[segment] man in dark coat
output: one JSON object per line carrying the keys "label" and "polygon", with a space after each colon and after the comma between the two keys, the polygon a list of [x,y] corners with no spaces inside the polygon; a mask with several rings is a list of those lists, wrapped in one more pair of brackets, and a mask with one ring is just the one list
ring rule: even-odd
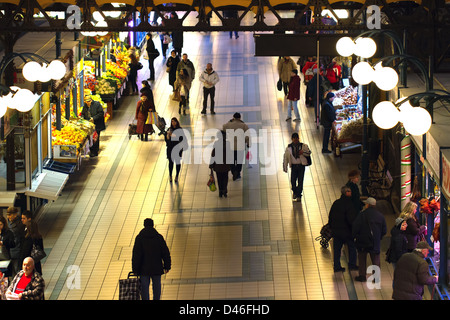
{"label": "man in dark coat", "polygon": [[395,300],[422,300],[424,289],[424,285],[432,285],[438,282],[438,276],[430,276],[428,270],[428,264],[424,259],[432,249],[426,241],[422,241],[417,244],[416,249],[412,252],[403,254],[398,261],[394,271],[393,288],[393,293],[392,298]]}
{"label": "man in dark coat", "polygon": [[334,107],[332,103],[335,97],[335,93],[329,92],[326,97],[326,99],[322,105],[321,116],[321,123],[324,128],[323,138],[322,153],[332,153],[328,150],[328,146],[332,125],[335,120],[336,122],[336,112]]}
{"label": "man in dark coat", "polygon": [[95,129],[97,133],[97,140],[95,141],[90,149],[90,154],[89,152],[90,157],[94,157],[98,156],[99,148],[100,136],[100,132],[106,129],[104,118],[104,113],[103,108],[100,103],[100,102],[92,100],[91,96],[85,96],[85,102],[82,109],[81,115],[85,120],[89,120],[95,124]]}
{"label": "man in dark coat", "polygon": [[25,237],[25,225],[21,223],[21,218],[19,214],[18,208],[14,207],[9,207],[6,214],[7,216],[8,224],[7,228],[13,232],[14,238],[15,247],[10,248],[10,254],[11,262],[8,270],[8,274],[13,278],[20,270],[22,262],[20,259],[20,254],[23,244]]}
{"label": "man in dark coat", "polygon": [[149,300],[149,292],[150,278],[152,282],[153,296],[153,300],[160,300],[161,292],[161,275],[169,272],[171,268],[171,258],[169,250],[163,236],[154,229],[154,221],[148,218],[144,220],[144,229],[141,230],[135,240],[132,257],[132,272],[140,277],[141,281],[141,290],[142,300]]}
{"label": "man in dark coat", "polygon": [[334,202],[330,210],[329,217],[329,224],[332,231],[333,241],[334,271],[336,272],[341,271],[345,271],[340,262],[341,252],[343,245],[346,244],[349,252],[349,261],[348,265],[350,270],[357,270],[356,261],[356,248],[352,236],[352,225],[357,214],[353,206],[351,199],[351,189],[345,185],[341,189],[341,197]]}
{"label": "man in dark coat", "polygon": [[146,37],[147,41],[147,45],[146,48],[149,64],[149,70],[150,72],[149,79],[147,80],[151,81],[155,80],[155,74],[154,61],[160,54],[158,50],[156,48],[154,43],[152,39],[152,35],[151,33],[147,33]]}
{"label": "man in dark coat", "polygon": [[362,212],[357,215],[352,227],[352,235],[355,240],[355,243],[358,253],[359,275],[354,279],[357,281],[366,282],[366,266],[367,254],[369,254],[373,265],[380,267],[380,255],[381,239],[387,232],[386,222],[383,214],[376,209],[376,200],[370,196],[368,199],[364,201],[365,206]]}

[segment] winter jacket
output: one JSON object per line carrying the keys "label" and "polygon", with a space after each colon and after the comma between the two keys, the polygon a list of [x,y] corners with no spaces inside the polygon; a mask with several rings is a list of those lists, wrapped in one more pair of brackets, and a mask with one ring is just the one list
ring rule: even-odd
{"label": "winter jacket", "polygon": [[174,57],[170,56],[167,60],[166,65],[166,67],[170,67],[169,74],[169,84],[173,86],[176,80],[177,76],[177,67],[180,61],[179,55]]}
{"label": "winter jacket", "polygon": [[302,155],[296,157],[293,153],[293,148],[292,144],[289,144],[286,149],[284,154],[283,161],[283,168],[284,172],[287,172],[287,166],[292,167],[292,165],[296,164],[300,164],[305,166],[307,165],[307,161],[306,156],[310,156],[311,154],[311,150],[310,150],[308,145],[304,143],[299,143],[301,144],[300,149],[304,151]]}
{"label": "winter jacket", "polygon": [[[245,145],[249,146],[250,145],[250,141],[249,136],[244,134],[249,130],[249,128],[245,122],[239,119],[233,118],[228,122],[223,125],[223,129],[228,135],[228,137],[232,137],[234,134],[234,138],[233,149],[236,150],[245,150]],[[227,130],[230,130],[230,132],[227,132]],[[241,142],[245,141],[245,144]],[[240,130],[238,129],[242,129],[242,131]]]}
{"label": "winter jacket", "polygon": [[12,221],[12,222],[8,220],[8,225],[9,229],[13,232],[14,238],[15,246],[11,248],[10,249],[10,255],[11,259],[19,259],[20,257],[20,253],[21,249],[25,236],[25,227],[22,223],[18,215],[17,218]]}
{"label": "winter jacket", "polygon": [[90,107],[85,103],[83,106],[81,114],[85,120],[89,120],[92,116],[95,126],[95,131],[100,132],[106,129],[104,118],[104,113],[103,108],[100,103],[100,102],[92,100]]}
{"label": "winter jacket", "polygon": [[227,172],[231,170],[231,164],[234,163],[234,154],[231,149],[230,142],[226,140],[224,141],[221,139],[214,142],[213,149],[211,155],[211,160],[209,168],[214,170],[216,172]]}
{"label": "winter jacket", "polygon": [[319,92],[318,94],[317,91],[317,74],[314,75],[314,76],[308,83],[306,91],[306,102],[309,103],[313,103],[314,108],[317,100],[317,93],[319,99],[319,103],[322,104],[324,95],[324,90],[323,85],[322,85],[324,81],[323,76],[319,76]]}
{"label": "winter jacket", "polygon": [[183,59],[181,59],[177,66],[177,75],[179,75],[180,70],[185,69],[186,69],[191,80],[194,80],[195,78],[195,68],[191,60],[187,59],[185,62]]}
{"label": "winter jacket", "polygon": [[335,109],[332,104],[329,100],[325,100],[325,101],[322,106],[321,115],[321,124],[326,128],[331,128],[334,121],[336,121],[336,113]]}
{"label": "winter jacket", "polygon": [[397,262],[394,272],[393,287],[393,293],[392,298],[395,300],[421,300],[424,292],[424,285],[431,285],[436,283],[437,279],[434,277],[429,275],[428,268],[428,263],[426,262],[422,253],[416,250],[412,252],[403,254]]}
{"label": "winter jacket", "polygon": [[330,83],[338,83],[341,77],[341,67],[337,64],[333,62],[332,65],[329,66],[326,71],[326,76]]}
{"label": "winter jacket", "polygon": [[355,244],[358,249],[361,250],[369,251],[376,254],[380,254],[381,240],[382,238],[387,232],[385,219],[381,212],[379,212],[376,208],[372,207],[368,207],[358,215],[353,223],[352,230],[352,235],[355,240]]}
{"label": "winter jacket", "polygon": [[5,226],[4,227],[1,234],[0,235],[0,240],[2,241],[4,249],[5,247],[7,251],[10,256],[10,249],[15,247],[15,244],[14,233]]}
{"label": "winter jacket", "polygon": [[390,263],[397,263],[401,256],[407,252],[407,246],[408,242],[404,231],[401,230],[401,222],[399,225],[395,225],[391,230],[391,237],[390,246],[388,251],[386,255],[386,261]]}
{"label": "winter jacket", "polygon": [[[24,290],[22,294],[22,300],[44,300],[44,296],[45,282],[41,275],[38,272],[34,271],[31,280]],[[23,269],[17,273],[8,289],[10,292],[14,293],[17,285],[24,274]]]}
{"label": "winter jacket", "polygon": [[297,66],[295,62],[290,57],[287,61],[285,58],[281,58],[278,62],[278,70],[279,78],[285,83],[289,83],[291,78],[291,74],[292,70],[297,69]]}
{"label": "winter jacket", "polygon": [[362,210],[363,206],[363,202],[361,200],[361,196],[360,191],[358,185],[349,180],[346,184],[346,186],[350,188],[352,193],[352,194],[351,198],[356,211],[358,213]]}
{"label": "winter jacket", "polygon": [[203,84],[204,87],[207,88],[211,88],[215,86],[219,81],[219,77],[217,73],[214,70],[210,73],[209,73],[205,70],[201,75],[199,79]]}
{"label": "winter jacket", "polygon": [[292,76],[289,84],[289,88],[288,95],[287,99],[289,100],[296,101],[300,99],[300,83],[301,81],[299,76],[297,75],[293,76]]}
{"label": "winter jacket", "polygon": [[152,130],[152,126],[150,125],[145,125],[147,119],[149,115],[149,112],[154,111],[149,100],[144,101],[140,100],[137,103],[136,111],[135,114],[135,118],[137,121],[136,133],[141,134],[147,134],[151,132]]}
{"label": "winter jacket", "polygon": [[160,234],[152,227],[143,228],[135,239],[135,243],[133,248],[132,261],[132,270],[136,275],[143,276],[161,275],[164,274],[164,270],[169,271],[171,268],[171,258],[169,250],[165,241],[161,234]]}
{"label": "winter jacket", "polygon": [[352,225],[357,215],[357,214],[352,203],[351,198],[341,194],[341,197],[335,201],[332,206],[329,213],[329,224],[332,231],[333,237],[337,237],[341,239],[352,239]]}
{"label": "winter jacket", "polygon": [[[43,250],[44,250],[43,238],[42,237],[38,238],[31,238],[30,236],[26,236],[24,239],[21,249],[19,261],[23,261],[26,258],[31,256],[32,248],[33,250],[33,245],[37,245],[38,246]],[[42,274],[42,268],[41,261],[35,261],[35,269],[38,273]]]}
{"label": "winter jacket", "polygon": [[[183,129],[181,127],[175,128],[171,126],[167,131],[172,133],[171,138],[168,138],[167,134],[164,135],[165,140],[166,144],[166,153],[167,159],[173,160],[172,161],[177,164],[180,164],[182,157],[183,150],[187,150],[187,138],[185,137]],[[182,144],[175,149],[180,151],[172,155],[173,151],[180,142]]]}
{"label": "winter jacket", "polygon": [[420,240],[421,235],[424,233],[424,227],[421,227],[419,223],[416,219],[412,218],[408,218],[410,219],[407,219],[407,225],[408,225],[405,231],[406,236],[408,241],[408,251],[411,251],[415,249],[417,244]]}

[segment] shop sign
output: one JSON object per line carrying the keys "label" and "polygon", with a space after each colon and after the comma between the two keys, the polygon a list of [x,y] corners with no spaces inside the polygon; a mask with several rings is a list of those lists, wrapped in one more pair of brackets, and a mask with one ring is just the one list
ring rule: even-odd
{"label": "shop sign", "polygon": [[444,153],[443,151],[442,158],[442,174],[441,189],[444,194],[447,198],[450,198],[450,152]]}

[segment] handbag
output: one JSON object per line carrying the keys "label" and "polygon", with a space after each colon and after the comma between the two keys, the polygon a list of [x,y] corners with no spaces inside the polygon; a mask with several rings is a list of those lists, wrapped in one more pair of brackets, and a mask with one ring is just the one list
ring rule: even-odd
{"label": "handbag", "polygon": [[167,66],[169,67],[166,67],[166,71],[168,74],[171,70],[171,66]]}
{"label": "handbag", "polygon": [[277,90],[280,91],[282,90],[282,82],[281,78],[280,78],[277,83]]}
{"label": "handbag", "polygon": [[207,181],[207,185],[212,192],[216,191],[215,179],[214,178],[213,170],[211,168],[211,170],[208,182]]}
{"label": "handbag", "polygon": [[137,70],[141,70],[143,67],[142,63],[140,62],[138,62],[137,66]]}
{"label": "handbag", "polygon": [[158,118],[157,112],[149,112],[148,115],[147,120],[145,124],[156,124],[156,122]]}
{"label": "handbag", "polygon": [[181,97],[180,90],[178,89],[174,91],[172,98],[172,100],[180,102],[178,101],[181,101]]}
{"label": "handbag", "polygon": [[0,246],[0,261],[10,260],[10,256],[8,251],[6,247],[4,246]]}
{"label": "handbag", "polygon": [[39,245],[33,244],[33,246],[31,252],[31,256],[33,259],[35,263],[41,260],[45,257],[46,257],[46,254],[43,249],[38,246]]}

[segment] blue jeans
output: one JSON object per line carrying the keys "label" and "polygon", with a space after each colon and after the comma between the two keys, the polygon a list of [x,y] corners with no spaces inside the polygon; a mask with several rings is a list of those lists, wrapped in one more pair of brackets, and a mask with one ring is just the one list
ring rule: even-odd
{"label": "blue jeans", "polygon": [[142,300],[149,300],[149,294],[150,278],[152,282],[153,296],[153,300],[160,300],[161,292],[161,275],[155,275],[153,276],[140,276],[141,286],[141,292]]}
{"label": "blue jeans", "polygon": [[295,100],[288,100],[288,113],[287,118],[291,118],[292,112],[292,108],[294,111],[294,113],[296,117],[296,119],[300,119],[300,116],[298,108],[298,100],[294,101]]}
{"label": "blue jeans", "polygon": [[340,268],[342,267],[340,262],[341,252],[342,248],[344,244],[347,244],[349,255],[349,261],[348,263],[349,267],[354,267],[356,266],[357,254],[356,248],[353,240],[351,239],[344,239],[337,237],[333,237],[333,250],[334,264],[333,266],[335,270]]}

